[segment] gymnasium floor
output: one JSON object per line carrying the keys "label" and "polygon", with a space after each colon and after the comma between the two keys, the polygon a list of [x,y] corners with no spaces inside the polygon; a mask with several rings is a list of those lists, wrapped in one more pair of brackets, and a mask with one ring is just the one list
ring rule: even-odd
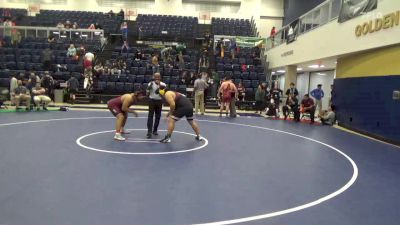
{"label": "gymnasium floor", "polygon": [[[126,142],[113,142],[114,119],[107,111],[72,111],[64,112],[1,113],[0,121],[0,225],[7,225],[96,225],[121,225],[125,224],[152,225],[214,224],[321,225],[397,225],[400,220],[400,148],[326,126],[313,126],[257,117],[223,118],[207,116],[198,117],[202,134],[208,141],[196,142],[189,126],[185,121],[178,122],[171,144],[161,144],[156,140],[145,140],[146,113],[141,113],[142,118],[129,118],[126,128],[133,129]],[[166,123],[162,120],[160,129],[165,131]],[[164,132],[160,132],[158,139],[163,137]]]}

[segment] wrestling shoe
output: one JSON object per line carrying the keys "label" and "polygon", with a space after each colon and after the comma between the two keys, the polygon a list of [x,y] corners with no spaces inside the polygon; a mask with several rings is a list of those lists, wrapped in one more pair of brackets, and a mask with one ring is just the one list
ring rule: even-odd
{"label": "wrestling shoe", "polygon": [[200,136],[199,135],[195,137],[195,140],[200,141],[204,141],[204,139]]}
{"label": "wrestling shoe", "polygon": [[121,133],[116,133],[114,137],[115,140],[121,141],[125,141],[127,139],[120,134]]}
{"label": "wrestling shoe", "polygon": [[161,140],[159,141],[162,143],[170,143],[171,142],[171,138],[167,136],[166,136]]}
{"label": "wrestling shoe", "polygon": [[147,133],[146,138],[149,139],[152,137],[151,133]]}

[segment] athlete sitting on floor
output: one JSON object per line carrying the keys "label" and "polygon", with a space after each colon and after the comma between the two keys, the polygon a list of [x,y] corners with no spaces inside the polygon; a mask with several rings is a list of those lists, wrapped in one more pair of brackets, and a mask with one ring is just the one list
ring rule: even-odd
{"label": "athlete sitting on floor", "polygon": [[170,107],[170,111],[167,115],[168,121],[168,128],[167,135],[159,142],[166,143],[171,142],[171,136],[175,127],[175,123],[180,119],[185,116],[188,122],[191,126],[196,134],[196,140],[201,141],[203,140],[200,135],[200,130],[197,124],[193,119],[193,106],[189,99],[184,95],[178,92],[170,91],[165,90],[166,86],[160,85],[159,94],[165,98]]}
{"label": "athlete sitting on floor", "polygon": [[137,117],[138,117],[138,113],[134,110],[128,108],[135,103],[133,102],[137,101],[138,95],[139,94],[133,93],[129,93],[131,94],[125,94],[116,98],[112,99],[107,102],[108,108],[115,117],[117,118],[116,123],[116,132],[114,138],[115,140],[124,141],[127,139],[121,135],[124,134],[129,134],[124,129],[128,116],[128,113],[132,113]]}

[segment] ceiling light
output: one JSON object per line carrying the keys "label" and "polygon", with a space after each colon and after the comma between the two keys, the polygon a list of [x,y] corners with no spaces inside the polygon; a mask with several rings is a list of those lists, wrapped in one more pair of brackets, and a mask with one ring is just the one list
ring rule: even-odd
{"label": "ceiling light", "polygon": [[317,73],[317,75],[325,76],[327,74],[325,73]]}
{"label": "ceiling light", "polygon": [[285,70],[279,70],[276,72],[281,73],[285,73]]}
{"label": "ceiling light", "polygon": [[316,68],[314,69],[319,68],[323,68],[326,66],[322,65],[311,65],[307,67],[312,68]]}
{"label": "ceiling light", "polygon": [[304,69],[302,68],[297,68],[297,71],[302,71]]}
{"label": "ceiling light", "polygon": [[270,73],[273,75],[276,73],[274,72]]}

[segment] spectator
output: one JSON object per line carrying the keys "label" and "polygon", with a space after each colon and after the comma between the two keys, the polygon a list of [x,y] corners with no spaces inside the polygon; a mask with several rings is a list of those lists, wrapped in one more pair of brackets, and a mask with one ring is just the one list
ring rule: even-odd
{"label": "spectator", "polygon": [[272,47],[274,47],[274,41],[276,33],[276,30],[275,25],[271,30],[270,34],[270,38],[272,43]]}
{"label": "spectator", "polygon": [[39,76],[35,75],[34,71],[33,73],[32,71],[29,76],[29,78],[28,82],[27,87],[30,91],[38,85],[40,85],[41,81]]}
{"label": "spectator", "polygon": [[79,29],[79,24],[78,26],[77,22],[74,22],[72,26],[73,29]]}
{"label": "spectator", "polygon": [[75,44],[70,44],[70,45],[67,52],[67,57],[69,57],[75,59],[76,59],[77,53],[76,49],[74,45]]}
{"label": "spectator", "polygon": [[295,89],[295,85],[292,81],[292,83],[290,83],[290,87],[291,88],[287,89],[286,94],[288,97],[291,96],[297,97],[298,95],[298,91],[296,87]]}
{"label": "spectator", "polygon": [[279,117],[279,105],[275,103],[274,99],[272,98],[268,104],[266,108],[266,115],[270,117],[280,118]]}
{"label": "spectator", "polygon": [[45,71],[44,75],[41,81],[41,85],[44,89],[45,87],[46,95],[53,99],[54,78],[53,80],[53,78],[48,71]]}
{"label": "spectator", "polygon": [[199,60],[199,68],[200,72],[207,72],[208,68],[209,68],[209,64],[208,51],[206,50],[205,49],[202,53],[202,54]]}
{"label": "spectator", "polygon": [[14,105],[15,103],[15,90],[18,86],[18,79],[17,81],[16,76],[13,72],[10,76],[10,97],[11,105]]}
{"label": "spectator", "polygon": [[48,37],[47,42],[49,43],[53,43],[55,40],[55,36],[52,34],[51,33]]}
{"label": "spectator", "polygon": [[129,48],[127,40],[125,40],[124,39],[123,44],[121,48],[121,53],[127,52],[126,53],[129,51]]}
{"label": "spectator", "polygon": [[12,32],[11,41],[12,45],[16,47],[18,46],[21,41],[21,33],[17,30],[13,30]]}
{"label": "spectator", "polygon": [[290,112],[293,112],[294,116],[294,120],[297,122],[301,121],[300,120],[300,114],[298,100],[295,95],[289,95],[288,99],[287,97],[286,105],[282,107],[283,115],[284,115],[284,119],[286,120]]}
{"label": "spectator", "polygon": [[43,50],[41,59],[43,64],[43,66],[45,71],[50,71],[51,69],[51,64],[54,58],[53,51],[48,47],[44,50]]}
{"label": "spectator", "polygon": [[12,31],[11,26],[12,28],[12,22],[11,20],[7,18],[3,23],[4,29],[4,36],[9,37],[11,37],[11,33]]}
{"label": "spectator", "polygon": [[123,12],[123,10],[122,8],[118,14],[117,15],[121,17],[123,18],[121,19],[125,19],[124,15],[125,16],[124,10]]}
{"label": "spectator", "polygon": [[128,37],[128,27],[127,22],[123,22],[120,27],[121,32],[123,40],[126,41]]}
{"label": "spectator", "polygon": [[260,46],[255,46],[253,49],[253,58],[255,59],[259,59],[260,57],[261,51]]}
{"label": "spectator", "polygon": [[310,92],[311,96],[315,99],[316,103],[316,105],[318,108],[318,114],[320,114],[322,110],[322,98],[324,97],[324,93],[322,89],[322,84],[318,84],[316,89],[315,89]]}
{"label": "spectator", "polygon": [[71,76],[71,77],[67,82],[67,89],[68,91],[71,104],[74,104],[75,100],[75,94],[77,93],[79,85],[79,83],[75,76]]}
{"label": "spectator", "polygon": [[104,70],[103,66],[101,62],[98,62],[94,67],[94,76],[97,77],[98,77],[103,74]]}
{"label": "spectator", "polygon": [[205,110],[204,107],[204,95],[205,91],[208,87],[208,84],[202,78],[200,73],[194,83],[195,101],[195,112],[197,115],[200,107],[200,111],[201,115],[204,115]]}
{"label": "spectator", "polygon": [[94,60],[95,56],[93,53],[89,52],[88,51],[85,55],[84,59],[86,59],[92,62]]}
{"label": "spectator", "polygon": [[206,49],[208,49],[210,44],[210,35],[209,31],[205,31],[204,36],[204,42],[203,46],[204,45]]}
{"label": "spectator", "polygon": [[178,62],[178,66],[179,70],[184,70],[185,68],[185,62],[182,54],[178,54],[177,56]]}
{"label": "spectator", "polygon": [[158,73],[159,73],[159,64],[158,53],[155,53],[152,58],[151,61],[151,66],[153,73],[153,74]]}
{"label": "spectator", "polygon": [[327,111],[324,112],[320,114],[319,115],[321,122],[324,125],[334,125],[336,119],[335,110],[335,106],[331,104]]}
{"label": "spectator", "polygon": [[139,26],[138,31],[138,40],[142,40],[143,36],[143,30],[142,26]]}
{"label": "spectator", "polygon": [[245,99],[245,94],[246,90],[244,86],[243,85],[242,81],[240,81],[237,87],[238,93],[238,100],[240,101],[244,101]]}
{"label": "spectator", "polygon": [[315,112],[315,106],[314,102],[312,98],[310,98],[308,94],[305,94],[303,100],[301,102],[301,107],[300,112],[303,113],[308,113],[310,114],[311,124],[315,123],[314,122]]}
{"label": "spectator", "polygon": [[230,51],[232,59],[234,59],[236,55],[237,45],[236,46],[236,41],[232,39],[230,42]]}
{"label": "spectator", "polygon": [[46,96],[45,94],[46,92],[44,88],[40,86],[40,83],[39,83],[32,89],[33,99],[34,101],[38,111],[40,110],[40,105],[43,104],[43,110],[48,110],[47,107],[48,105],[51,101],[50,97]]}
{"label": "spectator", "polygon": [[265,103],[266,89],[266,84],[264,83],[260,84],[259,84],[255,94],[255,101],[256,114],[259,113],[261,114],[265,107]]}
{"label": "spectator", "polygon": [[87,28],[90,29],[96,29],[95,25],[93,24],[92,24]]}
{"label": "spectator", "polygon": [[143,59],[143,56],[140,50],[138,50],[135,55],[135,61],[139,61]]}
{"label": "spectator", "polygon": [[102,29],[103,28],[102,25],[97,22],[95,24],[95,29]]}
{"label": "spectator", "polygon": [[330,92],[331,95],[329,99],[329,106],[332,105],[332,100],[334,96],[334,86],[332,83],[330,86],[331,91]]}
{"label": "spectator", "polygon": [[284,92],[276,86],[275,87],[271,89],[270,94],[270,98],[274,99],[274,102],[278,107],[279,108],[281,94]]}
{"label": "spectator", "polygon": [[92,69],[90,68],[85,68],[84,73],[84,89],[85,89],[88,96],[91,92],[93,84],[93,76]]}
{"label": "spectator", "polygon": [[61,22],[59,22],[56,27],[59,29],[64,29],[65,28],[63,23]]}
{"label": "spectator", "polygon": [[64,25],[64,28],[67,29],[71,29],[72,27],[72,25],[70,21],[68,20],[67,20]]}
{"label": "spectator", "polygon": [[161,55],[162,61],[163,59],[164,64],[168,64],[169,61],[170,63],[170,56],[172,49],[172,47],[166,47],[162,49],[160,53]]}
{"label": "spectator", "polygon": [[22,81],[20,80],[17,81],[18,86],[15,90],[15,100],[16,110],[20,110],[20,105],[21,101],[25,101],[26,109],[26,111],[30,111],[31,109],[31,104],[30,106],[31,100],[31,98],[29,90],[24,86],[22,85]]}

